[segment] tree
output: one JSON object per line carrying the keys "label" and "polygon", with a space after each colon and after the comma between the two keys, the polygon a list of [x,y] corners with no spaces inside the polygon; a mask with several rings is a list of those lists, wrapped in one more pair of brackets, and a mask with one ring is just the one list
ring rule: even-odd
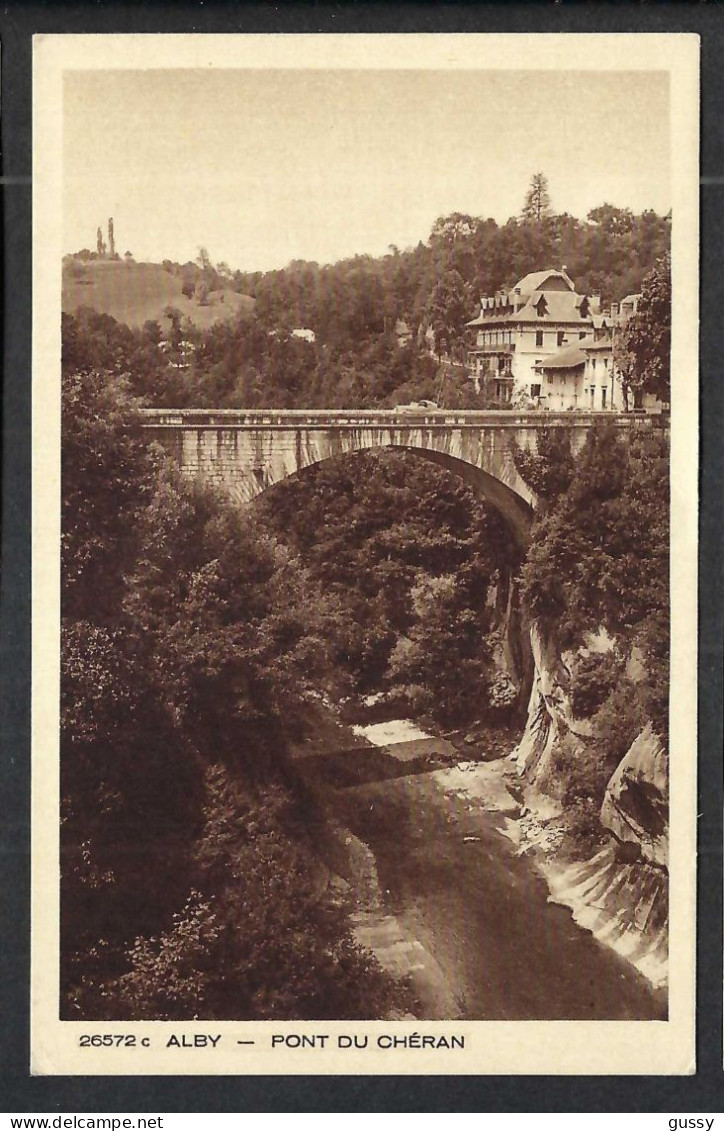
{"label": "tree", "polygon": [[115,258],[116,253],[115,249],[114,226],[113,218],[111,216],[108,220],[108,242],[109,254],[111,258]]}
{"label": "tree", "polygon": [[136,550],[133,532],[137,529],[138,515],[150,497],[153,464],[149,459],[137,403],[130,395],[127,380],[95,371],[64,374],[62,385],[63,442],[62,453],[62,520],[61,543],[64,583],[63,614],[111,625],[118,613],[124,568],[128,567]]}
{"label": "tree", "polygon": [[635,357],[629,349],[627,326],[615,326],[613,334],[613,363],[615,370],[620,377],[625,411],[629,411],[630,405],[630,396],[635,384],[634,367]]}
{"label": "tree", "polygon": [[473,304],[471,288],[463,280],[459,272],[452,270],[443,275],[434,286],[428,301],[428,318],[435,337],[435,348],[439,357],[444,351],[454,357],[462,350],[466,323],[471,316]]}
{"label": "tree", "polygon": [[573,460],[570,442],[570,434],[567,429],[541,428],[536,432],[536,454],[517,447],[517,443],[513,442],[513,454],[516,467],[525,480],[542,500],[554,499],[569,487],[573,476]]}
{"label": "tree", "polygon": [[606,235],[614,237],[624,236],[633,230],[635,222],[634,216],[630,209],[616,207],[607,203],[605,203],[589,212],[587,217],[589,221],[597,225]]}
{"label": "tree", "polygon": [[617,359],[626,397],[630,388],[638,396],[645,393],[651,393],[664,403],[670,402],[671,299],[671,270],[670,257],[667,252],[656,264],[644,281],[637,311],[620,330],[616,347]]}
{"label": "tree", "polygon": [[104,257],[106,253],[106,246],[103,240],[102,231],[100,226],[98,226],[97,231],[97,253],[99,257]]}
{"label": "tree", "polygon": [[477,227],[478,221],[469,215],[456,212],[446,216],[439,217],[434,224],[429,239],[431,245],[436,241],[448,246],[452,245],[460,241],[469,240],[474,234]]}
{"label": "tree", "polygon": [[63,380],[63,600],[61,702],[62,1013],[72,1019],[227,1017],[374,1017],[411,1004],[373,959],[355,945],[345,909],[332,893],[321,892],[314,848],[300,832],[299,806],[309,806],[285,771],[285,743],[319,662],[328,670],[324,595],[307,591],[304,572],[238,508],[224,504],[212,489],[184,481],[179,469],[156,452],[149,455],[136,407],[110,374],[71,373]]}
{"label": "tree", "polygon": [[407,634],[399,637],[391,653],[387,676],[398,692],[404,695],[413,710],[429,712],[448,723],[478,716],[487,690],[491,672],[491,658],[485,635],[487,609],[471,609],[463,578],[452,575],[432,576],[420,570],[410,593],[410,605],[415,619]]}
{"label": "tree", "polygon": [[539,224],[551,217],[552,212],[547,179],[541,171],[533,175],[523,206],[521,217],[524,223],[530,223]]}

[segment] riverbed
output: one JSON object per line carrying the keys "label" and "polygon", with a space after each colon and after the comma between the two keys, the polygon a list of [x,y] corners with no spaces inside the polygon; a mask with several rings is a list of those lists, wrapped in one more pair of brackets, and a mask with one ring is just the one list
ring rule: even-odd
{"label": "riverbed", "polygon": [[[550,901],[547,884],[531,860],[518,854],[505,832],[505,821],[518,811],[518,803],[507,793],[504,763],[471,763],[357,785],[339,791],[342,821],[375,853],[381,906],[357,914],[358,940],[373,949],[384,966],[412,979],[420,1004],[420,1019],[462,1018],[492,1020],[557,1019],[563,1020],[666,1019],[666,998],[624,960],[575,923],[569,910]],[[408,741],[425,733],[392,723],[383,731],[356,727],[368,740],[387,747],[399,735]]]}

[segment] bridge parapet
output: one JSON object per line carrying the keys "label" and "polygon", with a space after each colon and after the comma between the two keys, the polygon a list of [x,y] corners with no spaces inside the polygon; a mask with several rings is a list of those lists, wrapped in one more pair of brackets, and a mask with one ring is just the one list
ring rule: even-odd
{"label": "bridge parapet", "polygon": [[380,426],[448,428],[452,426],[472,428],[491,427],[502,429],[587,428],[601,422],[613,423],[617,428],[634,428],[638,426],[663,426],[669,419],[662,414],[615,413],[608,411],[489,410],[485,411],[452,410],[323,410],[259,409],[250,410],[230,409],[144,409],[143,414],[147,427],[240,428],[352,428]]}

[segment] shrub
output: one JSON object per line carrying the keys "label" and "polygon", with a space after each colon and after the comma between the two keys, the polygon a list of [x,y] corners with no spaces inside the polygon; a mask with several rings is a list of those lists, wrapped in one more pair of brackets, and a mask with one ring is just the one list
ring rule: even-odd
{"label": "shrub", "polygon": [[614,651],[603,653],[591,653],[577,656],[571,672],[571,703],[574,714],[580,718],[588,718],[601,707],[622,675],[622,660]]}
{"label": "shrub", "polygon": [[562,800],[566,806],[579,803],[591,803],[600,807],[608,780],[617,762],[615,758],[607,757],[605,752],[594,742],[584,744],[581,740],[570,734],[561,739],[554,756],[553,768],[562,788]]}
{"label": "shrub", "polygon": [[606,758],[613,760],[615,767],[627,752],[634,740],[644,728],[648,720],[646,708],[638,688],[629,678],[622,677],[613,688],[602,705],[592,718],[596,745]]}

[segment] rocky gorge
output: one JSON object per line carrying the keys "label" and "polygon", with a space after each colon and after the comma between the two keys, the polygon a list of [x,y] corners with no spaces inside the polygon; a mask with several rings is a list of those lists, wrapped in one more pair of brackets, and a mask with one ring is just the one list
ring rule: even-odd
{"label": "rocky gorge", "polygon": [[571,705],[570,669],[554,640],[537,622],[529,629],[534,671],[525,728],[512,757],[523,794],[519,819],[508,827],[522,852],[536,852],[550,886],[552,898],[570,907],[577,922],[632,962],[656,986],[666,985],[668,952],[668,831],[669,779],[668,752],[649,720],[639,733],[608,780],[598,816],[603,842],[583,856],[569,834],[560,768],[561,752],[565,749],[566,761],[587,756],[594,736],[590,721],[576,718]]}

